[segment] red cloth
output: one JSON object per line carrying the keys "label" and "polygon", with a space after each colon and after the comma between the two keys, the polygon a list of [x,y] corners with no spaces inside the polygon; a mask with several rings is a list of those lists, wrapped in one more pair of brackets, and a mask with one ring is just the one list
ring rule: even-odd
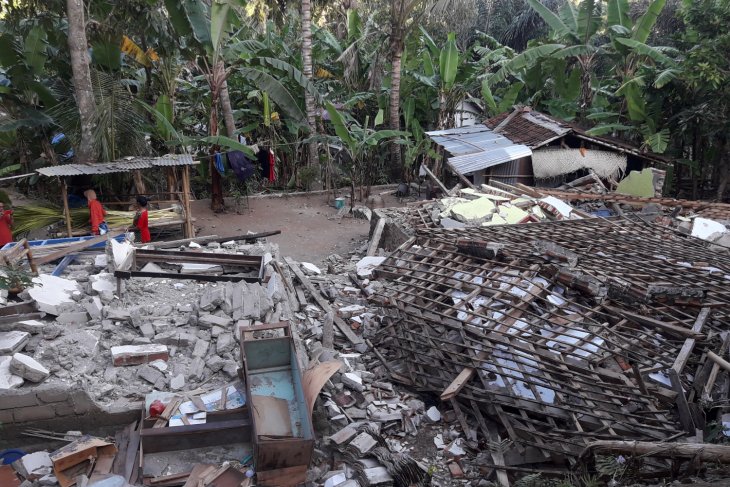
{"label": "red cloth", "polygon": [[10,210],[5,210],[0,217],[0,247],[8,243],[13,241],[11,227],[13,223],[12,214]]}
{"label": "red cloth", "polygon": [[95,200],[89,200],[88,204],[90,212],[90,219],[92,234],[97,235],[99,234],[99,225],[105,221],[106,212],[99,201],[94,199]]}
{"label": "red cloth", "polygon": [[275,171],[275,157],[273,153],[274,152],[269,151],[269,173],[268,177],[269,181],[273,182],[276,178]]}
{"label": "red cloth", "polygon": [[148,225],[148,212],[145,208],[140,214],[136,221],[135,225],[139,229],[142,243],[147,243],[151,241],[151,237]]}

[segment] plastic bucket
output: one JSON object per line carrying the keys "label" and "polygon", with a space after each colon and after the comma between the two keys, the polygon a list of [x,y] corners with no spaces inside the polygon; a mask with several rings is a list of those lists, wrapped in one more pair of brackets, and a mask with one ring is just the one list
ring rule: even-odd
{"label": "plastic bucket", "polygon": [[340,209],[344,207],[345,205],[345,198],[341,197],[335,199],[335,207],[336,209]]}

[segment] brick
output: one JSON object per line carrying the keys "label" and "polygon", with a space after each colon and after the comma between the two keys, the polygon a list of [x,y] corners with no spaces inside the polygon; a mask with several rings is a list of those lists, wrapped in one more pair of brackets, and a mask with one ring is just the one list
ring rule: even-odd
{"label": "brick", "polygon": [[0,397],[0,410],[20,408],[38,405],[38,401],[34,392],[26,392],[11,394],[6,391]]}
{"label": "brick", "polygon": [[36,396],[41,402],[46,403],[66,402],[69,398],[69,393],[67,388],[61,387],[52,387],[50,388],[36,391]]}
{"label": "brick", "polygon": [[169,358],[169,351],[167,345],[151,344],[149,345],[128,345],[112,347],[111,351],[113,363],[116,366],[136,365],[148,363],[158,359],[167,361]]}
{"label": "brick", "polygon": [[55,408],[51,405],[44,405],[40,406],[36,406],[20,408],[14,410],[14,419],[16,423],[20,423],[41,420],[50,419],[55,417]]}

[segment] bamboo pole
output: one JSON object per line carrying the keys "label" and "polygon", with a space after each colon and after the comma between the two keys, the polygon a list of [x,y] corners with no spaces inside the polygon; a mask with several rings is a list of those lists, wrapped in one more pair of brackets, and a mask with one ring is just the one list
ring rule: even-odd
{"label": "bamboo pole", "polygon": [[184,226],[184,234],[185,238],[190,238],[194,237],[194,232],[192,222],[190,199],[190,169],[188,165],[183,166],[182,175],[182,191],[183,205],[185,214],[184,217],[185,221]]}
{"label": "bamboo pole", "polygon": [[717,444],[699,443],[667,443],[632,441],[620,441],[603,440],[591,442],[580,456],[592,454],[607,453],[612,454],[637,455],[668,458],[685,458],[690,459],[697,458],[703,461],[726,463],[730,463],[730,446]]}
{"label": "bamboo pole", "polygon": [[73,237],[72,224],[69,206],[68,203],[68,197],[67,186],[64,178],[60,177],[59,178],[61,184],[61,188],[64,210],[64,217],[66,225],[67,233],[68,237]]}

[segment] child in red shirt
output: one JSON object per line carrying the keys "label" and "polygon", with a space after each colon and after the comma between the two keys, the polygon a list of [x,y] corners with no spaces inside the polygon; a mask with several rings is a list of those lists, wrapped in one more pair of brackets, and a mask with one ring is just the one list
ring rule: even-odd
{"label": "child in red shirt", "polygon": [[147,243],[151,241],[151,237],[148,225],[147,199],[143,196],[139,195],[136,200],[137,202],[137,212],[134,218],[134,226],[140,231],[141,243]]}
{"label": "child in red shirt", "polygon": [[91,230],[93,235],[100,235],[100,226],[105,224],[105,220],[106,212],[101,204],[97,199],[96,193],[92,188],[84,192],[85,197],[86,196],[90,213],[90,218]]}
{"label": "child in red shirt", "polygon": [[13,223],[12,210],[4,210],[4,203],[0,202],[0,247],[4,246],[4,245],[13,241],[12,231],[11,230]]}

